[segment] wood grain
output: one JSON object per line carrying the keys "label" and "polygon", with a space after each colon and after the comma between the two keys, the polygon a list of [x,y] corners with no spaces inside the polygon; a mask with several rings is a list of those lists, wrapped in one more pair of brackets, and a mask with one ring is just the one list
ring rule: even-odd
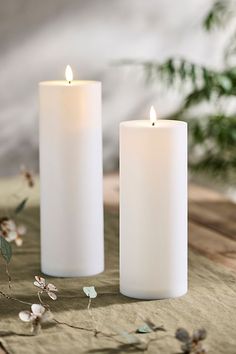
{"label": "wood grain", "polygon": [[222,201],[213,202],[205,201],[199,202],[189,201],[189,216],[190,220],[201,225],[214,230],[231,239],[236,240],[236,205],[228,201]]}
{"label": "wood grain", "polygon": [[[189,184],[189,244],[191,248],[215,262],[225,266],[236,272],[236,205],[230,201],[223,195],[213,190],[193,184]],[[104,199],[106,207],[117,209],[119,206],[119,181],[117,173],[105,177],[104,182]]]}
{"label": "wood grain", "polygon": [[189,224],[189,245],[200,253],[206,256],[212,260],[236,271],[236,242],[230,239],[228,239],[222,234],[204,226],[194,223],[190,221]]}

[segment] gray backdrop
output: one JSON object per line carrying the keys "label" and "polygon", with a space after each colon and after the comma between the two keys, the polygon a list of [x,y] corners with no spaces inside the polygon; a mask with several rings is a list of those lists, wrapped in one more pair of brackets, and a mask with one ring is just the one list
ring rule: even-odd
{"label": "gray backdrop", "polygon": [[118,159],[118,131],[119,121],[147,117],[150,105],[154,104],[160,118],[175,109],[180,97],[174,92],[163,91],[161,83],[147,87],[141,69],[121,67],[112,64],[116,61],[125,58],[163,60],[172,55],[184,56],[191,60],[217,66],[221,64],[219,52],[224,40],[223,35],[218,32],[206,35],[202,29],[201,22],[211,3],[207,0],[83,0],[0,0],[0,175],[16,174],[21,163],[38,170],[38,81],[64,78],[65,65],[70,63],[76,76],[83,79],[94,79],[103,81],[103,126],[104,148],[104,167],[106,171],[116,168]]}

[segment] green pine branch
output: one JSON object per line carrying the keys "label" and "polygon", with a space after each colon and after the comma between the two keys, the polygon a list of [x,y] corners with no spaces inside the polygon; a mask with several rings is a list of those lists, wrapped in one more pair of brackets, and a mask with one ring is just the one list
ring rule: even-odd
{"label": "green pine branch", "polygon": [[230,37],[227,42],[226,46],[224,50],[224,59],[226,63],[226,65],[233,56],[234,61],[235,61],[236,51],[236,28],[232,33]]}
{"label": "green pine branch", "polygon": [[[235,64],[236,50],[236,29],[229,39],[222,55],[225,59],[225,68],[219,70],[211,68],[191,62],[183,58],[170,58],[161,63],[156,61],[136,61],[130,60],[122,61],[121,64],[140,66],[145,75],[147,83],[151,83],[162,82],[168,88],[174,88],[181,89],[185,97],[180,108],[169,117],[169,119],[184,119],[189,123],[190,141],[190,166],[193,171],[208,173],[217,178],[235,182],[236,170],[236,112],[230,116],[223,112],[225,111],[208,116],[201,115],[198,119],[192,117],[190,107],[197,105],[203,102],[211,102],[216,103],[222,99],[236,96],[236,68]],[[221,26],[227,25],[232,18],[236,8],[236,3],[232,0],[216,0],[203,21],[204,28],[208,31]]]}
{"label": "green pine branch", "polygon": [[221,27],[228,23],[231,18],[232,18],[233,14],[233,8],[231,7],[232,1],[228,0],[216,0],[213,4],[211,8],[205,17],[203,21],[203,26],[205,30],[209,31],[218,27]]}
{"label": "green pine branch", "polygon": [[191,84],[191,90],[187,95],[185,101],[185,107],[187,108],[195,104],[197,104],[203,101],[208,101],[214,98],[233,96],[236,96],[236,68],[234,67],[221,71],[213,70],[201,65],[182,59],[170,58],[162,63],[151,61],[147,61],[143,62],[128,60],[122,62],[123,65],[137,65],[143,69],[145,74],[146,80],[148,83],[157,81],[161,79],[168,87],[179,86],[180,83],[188,89]]}
{"label": "green pine branch", "polygon": [[[204,117],[200,119],[189,119],[190,141],[190,166],[193,171],[202,172],[207,172],[213,175],[222,175],[220,177],[228,180],[233,174],[235,177],[236,169],[236,115],[228,116],[221,114]],[[201,154],[199,154],[199,146],[201,150]]]}

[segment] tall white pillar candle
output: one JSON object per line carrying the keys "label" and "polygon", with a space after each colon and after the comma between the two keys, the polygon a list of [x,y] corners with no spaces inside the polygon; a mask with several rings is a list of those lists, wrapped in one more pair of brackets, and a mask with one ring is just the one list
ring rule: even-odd
{"label": "tall white pillar candle", "polygon": [[120,292],[127,296],[142,299],[161,299],[181,296],[187,292],[187,124],[181,121],[159,120],[155,121],[155,116],[153,122],[148,120],[123,122],[120,126]]}
{"label": "tall white pillar candle", "polygon": [[[40,99],[40,177],[41,199],[41,269],[43,273],[54,276],[89,276],[102,272],[104,268],[103,221],[102,180],[102,139],[101,116],[101,83],[93,81],[73,81],[71,76],[67,81],[57,81],[43,82],[39,83]],[[70,69],[67,74],[71,75]]]}

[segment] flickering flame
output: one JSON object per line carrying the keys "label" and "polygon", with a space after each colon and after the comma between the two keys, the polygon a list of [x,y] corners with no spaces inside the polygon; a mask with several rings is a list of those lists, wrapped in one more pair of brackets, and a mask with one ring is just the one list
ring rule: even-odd
{"label": "flickering flame", "polygon": [[65,74],[66,80],[69,82],[67,83],[71,83],[71,82],[73,79],[73,73],[70,65],[67,65],[66,67]]}
{"label": "flickering flame", "polygon": [[157,119],[156,111],[155,110],[153,106],[151,106],[150,113],[150,120],[153,126],[154,124],[155,126],[155,123]]}

